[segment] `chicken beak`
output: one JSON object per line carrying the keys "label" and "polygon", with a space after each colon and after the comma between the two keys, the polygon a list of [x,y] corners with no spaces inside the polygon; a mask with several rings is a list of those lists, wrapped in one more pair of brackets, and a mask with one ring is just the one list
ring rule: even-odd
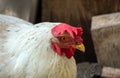
{"label": "chicken beak", "polygon": [[78,44],[73,47],[83,52],[85,52],[85,48],[84,44],[80,43],[82,44]]}

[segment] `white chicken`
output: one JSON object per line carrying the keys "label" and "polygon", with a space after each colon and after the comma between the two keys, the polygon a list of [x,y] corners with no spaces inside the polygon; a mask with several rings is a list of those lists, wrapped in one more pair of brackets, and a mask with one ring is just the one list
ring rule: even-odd
{"label": "white chicken", "polygon": [[84,46],[82,43],[82,37],[81,39],[82,32],[82,28],[77,28],[64,23],[55,23],[45,22],[34,25],[30,23],[17,18],[3,15],[0,15],[0,78],[76,78],[76,65],[75,61],[73,57],[76,48],[84,52],[85,50]]}

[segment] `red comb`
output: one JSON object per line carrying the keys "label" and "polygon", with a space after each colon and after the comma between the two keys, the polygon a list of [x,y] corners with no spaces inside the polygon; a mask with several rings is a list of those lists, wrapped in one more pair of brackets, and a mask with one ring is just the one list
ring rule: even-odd
{"label": "red comb", "polygon": [[62,23],[57,25],[52,29],[52,32],[53,36],[58,36],[56,35],[63,34],[65,32],[69,33],[71,37],[75,38],[73,37],[77,36],[81,36],[83,31],[81,27],[79,28],[74,27],[68,24]]}

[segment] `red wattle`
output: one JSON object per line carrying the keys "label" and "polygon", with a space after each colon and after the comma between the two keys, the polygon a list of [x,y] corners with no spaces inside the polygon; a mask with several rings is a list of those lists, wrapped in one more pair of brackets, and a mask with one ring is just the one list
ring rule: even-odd
{"label": "red wattle", "polygon": [[52,41],[51,46],[54,51],[55,52],[59,55],[61,55],[65,54],[65,56],[69,59],[74,55],[75,49],[74,48],[64,49],[62,47],[62,49],[59,47],[57,43],[53,42]]}
{"label": "red wattle", "polygon": [[60,48],[57,43],[53,42],[51,42],[51,46],[52,48],[57,54],[62,55],[61,49]]}
{"label": "red wattle", "polygon": [[64,52],[65,56],[70,59],[74,54],[75,53],[75,49],[73,48],[69,48],[71,49],[62,49],[62,52]]}

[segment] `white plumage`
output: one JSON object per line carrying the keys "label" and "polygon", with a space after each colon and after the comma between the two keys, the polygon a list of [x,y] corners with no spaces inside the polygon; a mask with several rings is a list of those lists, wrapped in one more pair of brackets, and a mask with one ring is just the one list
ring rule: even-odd
{"label": "white plumage", "polygon": [[0,45],[1,43],[0,50],[1,54],[0,55],[0,70],[1,70],[0,74],[0,78],[76,78],[76,66],[75,61],[73,57],[69,59],[68,58],[64,56],[60,56],[52,50],[50,44],[50,40],[53,36],[51,33],[51,29],[56,25],[60,23],[52,23],[46,22],[34,25],[32,25],[32,24],[16,18],[2,15],[0,15],[0,28],[2,28],[0,34]]}

